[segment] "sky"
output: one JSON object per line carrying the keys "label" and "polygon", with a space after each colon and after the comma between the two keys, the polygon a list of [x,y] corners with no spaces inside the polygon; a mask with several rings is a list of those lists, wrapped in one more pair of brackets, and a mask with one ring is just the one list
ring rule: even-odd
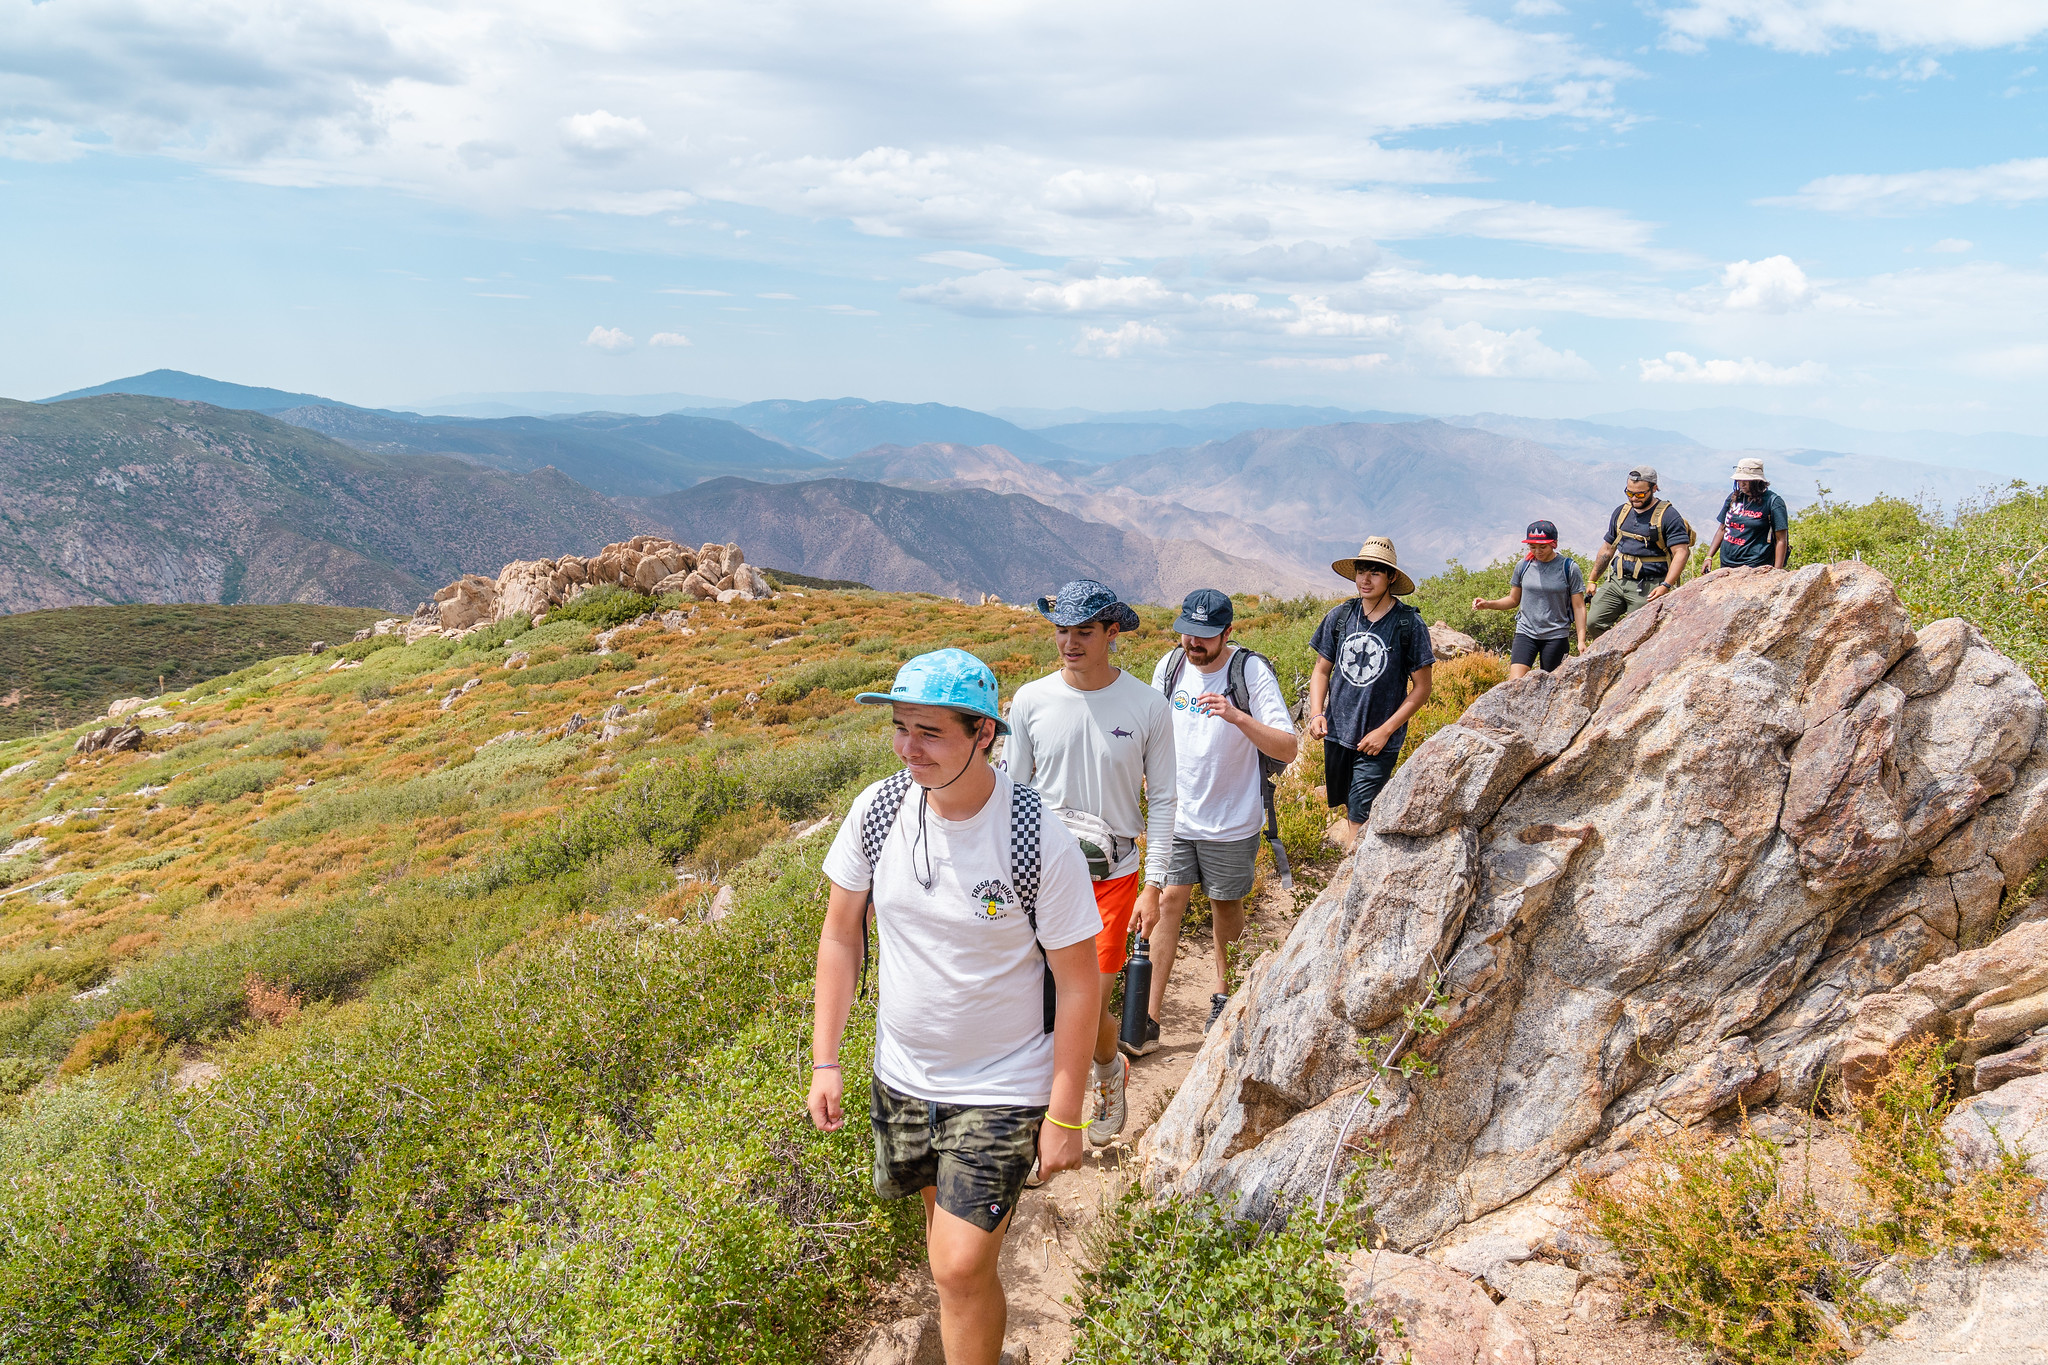
{"label": "sky", "polygon": [[29,399],[162,366],[378,406],[414,407],[442,394],[530,390],[935,401],[974,407],[1133,409],[1258,400],[1545,416],[1735,405],[1879,428],[2048,432],[2048,10],[2043,0],[1266,1],[974,0],[500,3],[400,0],[0,0],[0,394]]}

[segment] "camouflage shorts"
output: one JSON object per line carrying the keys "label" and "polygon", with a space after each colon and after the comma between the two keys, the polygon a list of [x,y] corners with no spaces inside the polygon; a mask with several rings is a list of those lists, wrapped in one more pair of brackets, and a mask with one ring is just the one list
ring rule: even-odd
{"label": "camouflage shorts", "polygon": [[1037,1133],[1046,1108],[1042,1106],[966,1106],[935,1103],[901,1094],[878,1080],[872,1080],[872,1121],[875,1138],[874,1182],[877,1195],[886,1199],[908,1197],[935,1186],[937,1206],[991,1233],[1014,1207],[1035,1160]]}

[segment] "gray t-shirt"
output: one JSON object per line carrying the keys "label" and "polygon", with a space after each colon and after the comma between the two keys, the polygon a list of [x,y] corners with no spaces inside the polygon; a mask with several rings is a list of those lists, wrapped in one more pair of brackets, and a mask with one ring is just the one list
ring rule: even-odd
{"label": "gray t-shirt", "polygon": [[1535,640],[1551,640],[1571,637],[1574,632],[1574,613],[1571,595],[1585,593],[1586,586],[1582,570],[1576,561],[1562,553],[1545,563],[1526,557],[1513,570],[1510,588],[1520,586],[1522,594],[1516,625],[1516,634]]}

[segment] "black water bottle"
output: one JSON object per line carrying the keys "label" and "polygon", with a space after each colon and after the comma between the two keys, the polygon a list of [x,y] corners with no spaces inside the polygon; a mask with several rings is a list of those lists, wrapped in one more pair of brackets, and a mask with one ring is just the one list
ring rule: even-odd
{"label": "black water bottle", "polygon": [[1152,976],[1152,964],[1149,958],[1147,940],[1141,936],[1136,941],[1135,949],[1127,962],[1125,973],[1122,1019],[1120,1033],[1121,1040],[1135,1053],[1143,1050],[1146,1040],[1149,1012],[1148,1008]]}

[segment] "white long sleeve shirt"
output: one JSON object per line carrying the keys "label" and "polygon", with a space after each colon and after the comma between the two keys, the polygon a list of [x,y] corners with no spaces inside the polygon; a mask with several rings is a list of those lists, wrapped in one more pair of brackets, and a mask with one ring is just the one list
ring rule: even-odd
{"label": "white long sleeve shirt", "polygon": [[[1177,775],[1171,707],[1163,694],[1121,669],[1111,685],[1089,692],[1072,687],[1058,671],[1016,689],[1008,717],[1011,733],[1005,743],[1004,765],[1014,780],[1036,788],[1051,806],[1088,812],[1100,818],[1120,837],[1134,840],[1142,833],[1147,841],[1143,861],[1147,881],[1164,881],[1175,826]],[[1136,850],[1110,870],[1113,878],[1137,871],[1140,860]],[[1146,800],[1141,819],[1141,790]]]}

